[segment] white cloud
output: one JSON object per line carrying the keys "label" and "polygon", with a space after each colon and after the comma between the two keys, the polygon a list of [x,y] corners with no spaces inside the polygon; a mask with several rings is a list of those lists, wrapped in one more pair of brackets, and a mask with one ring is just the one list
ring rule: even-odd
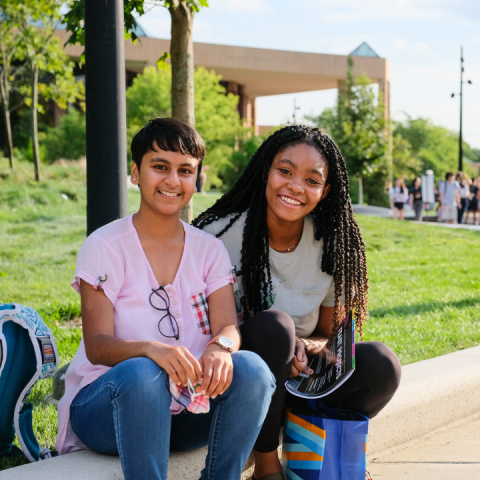
{"label": "white cloud", "polygon": [[357,0],[337,0],[333,3],[328,0],[297,0],[296,8],[303,8],[312,11],[317,10],[324,21],[334,23],[340,23],[366,21],[391,19],[398,20],[404,20],[408,19],[415,20],[430,20],[435,17],[444,17],[451,14],[452,10],[464,1],[462,0],[390,0],[387,2],[384,0],[365,0],[361,2]]}
{"label": "white cloud", "polygon": [[404,50],[405,49],[408,47],[408,43],[405,39],[397,37],[392,40],[392,46],[396,49]]}
{"label": "white cloud", "polygon": [[421,53],[430,53],[430,51],[431,51],[429,46],[421,42],[417,42],[415,46],[416,50]]}
{"label": "white cloud", "polygon": [[212,9],[219,10],[227,9],[235,13],[263,13],[272,9],[270,5],[264,0],[210,0],[209,4]]}

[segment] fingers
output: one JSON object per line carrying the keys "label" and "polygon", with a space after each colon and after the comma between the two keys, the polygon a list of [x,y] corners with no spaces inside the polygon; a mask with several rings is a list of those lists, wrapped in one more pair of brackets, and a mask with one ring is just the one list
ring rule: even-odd
{"label": "fingers", "polygon": [[292,364],[290,378],[293,378],[299,376],[300,373],[297,368],[293,365]]}
{"label": "fingers", "polygon": [[310,369],[307,364],[308,360],[307,356],[304,354],[300,360],[297,356],[294,357],[292,367],[292,375],[293,373],[293,367],[298,372],[298,376],[300,373],[304,373],[309,375],[313,373],[313,370]]}
{"label": "fingers", "polygon": [[213,399],[223,392],[225,384],[227,380],[228,371],[228,367],[225,364],[220,367],[219,378],[220,376],[219,381],[214,391],[212,392],[211,397]]}
{"label": "fingers", "polygon": [[177,385],[187,386],[187,376],[195,385],[202,376],[202,370],[200,364],[190,352],[184,347],[171,347],[162,346],[155,350],[152,358],[159,366],[163,368]]}
{"label": "fingers", "polygon": [[224,362],[222,366],[222,371],[220,375],[220,380],[216,388],[212,394],[212,398],[216,398],[216,396],[223,394],[227,390],[231,383],[233,378],[233,364],[230,362]]}
{"label": "fingers", "polygon": [[191,381],[194,386],[203,376],[203,371],[199,361],[192,355],[190,351],[186,350],[185,356],[192,366],[194,370],[195,375],[194,377],[190,377]]}
{"label": "fingers", "polygon": [[211,357],[208,356],[203,358],[204,376],[202,380],[202,385],[200,393],[206,396],[213,398],[225,392],[232,382],[233,376],[233,366],[230,354],[220,353]]}
{"label": "fingers", "polygon": [[203,377],[202,382],[201,389],[200,393],[205,396],[209,390],[213,372],[213,366],[211,361],[204,361],[203,364]]}

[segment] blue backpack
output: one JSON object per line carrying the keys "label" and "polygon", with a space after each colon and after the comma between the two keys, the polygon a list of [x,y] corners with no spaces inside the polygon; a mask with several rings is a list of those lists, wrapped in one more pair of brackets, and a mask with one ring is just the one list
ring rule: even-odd
{"label": "blue backpack", "polygon": [[40,316],[34,309],[17,304],[0,304],[0,458],[11,457],[16,457],[22,454],[21,450],[13,444],[16,434],[25,456],[32,462],[51,455],[50,451],[44,447],[40,447],[34,434],[32,422],[32,405],[26,401],[37,380],[53,376],[57,369],[59,358],[54,338],[50,330]]}

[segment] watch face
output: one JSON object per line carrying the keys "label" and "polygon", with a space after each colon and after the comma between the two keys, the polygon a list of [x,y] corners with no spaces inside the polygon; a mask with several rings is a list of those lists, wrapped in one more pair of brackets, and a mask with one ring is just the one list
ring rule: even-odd
{"label": "watch face", "polygon": [[230,349],[233,349],[234,345],[232,341],[226,337],[219,337],[218,342],[219,343],[223,346]]}

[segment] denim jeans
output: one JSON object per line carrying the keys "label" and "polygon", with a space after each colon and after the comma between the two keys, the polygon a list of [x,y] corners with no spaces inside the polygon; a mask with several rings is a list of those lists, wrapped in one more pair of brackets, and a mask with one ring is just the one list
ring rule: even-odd
{"label": "denim jeans", "polygon": [[275,387],[275,380],[265,362],[256,354],[248,351],[232,353],[234,371],[232,384],[224,394],[210,400],[210,412],[206,414],[183,413],[172,416],[170,410],[169,378],[166,372],[154,362],[146,358],[134,358],[120,363],[78,393],[70,407],[70,418],[73,431],[87,447],[99,453],[120,456],[123,472],[126,480],[139,479],[166,480],[170,447],[176,450],[191,450],[208,445],[208,454],[200,480],[238,480],[266,416]]}

